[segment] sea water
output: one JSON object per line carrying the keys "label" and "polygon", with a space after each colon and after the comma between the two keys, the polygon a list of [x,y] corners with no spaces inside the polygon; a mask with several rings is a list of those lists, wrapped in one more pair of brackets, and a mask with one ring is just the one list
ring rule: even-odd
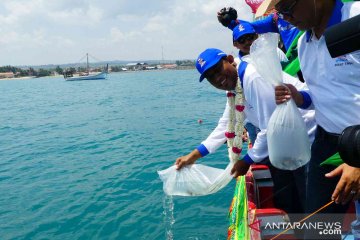
{"label": "sea water", "polygon": [[[227,216],[235,184],[234,180],[224,189],[215,194],[201,197],[168,197],[164,195],[157,171],[169,167],[177,158],[190,152],[205,138],[215,126],[224,109],[226,101],[225,93],[212,87],[206,81],[199,83],[197,70],[145,71],[108,74],[108,80],[67,82],[61,77],[0,81],[0,239],[194,239],[225,239],[227,235]],[[224,168],[228,162],[225,144],[218,152],[198,161],[209,166]],[[203,120],[202,124],[198,123],[199,118]]]}

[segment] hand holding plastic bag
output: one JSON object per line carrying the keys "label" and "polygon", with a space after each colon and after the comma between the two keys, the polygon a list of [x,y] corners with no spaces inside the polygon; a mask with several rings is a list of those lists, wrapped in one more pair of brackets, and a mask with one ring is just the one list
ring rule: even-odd
{"label": "hand holding plastic bag", "polygon": [[191,196],[199,196],[211,194],[216,192],[221,189],[225,186],[231,181],[232,177],[230,174],[230,172],[234,164],[230,162],[225,170],[206,166],[201,164],[195,164],[189,165],[177,170],[175,165],[161,171],[157,171],[163,183],[163,188],[164,192],[168,195]]}
{"label": "hand holding plastic bag", "polygon": [[[271,164],[279,169],[290,170],[294,170],[306,164],[310,159],[310,143],[305,124],[300,113],[292,99],[289,101],[277,106],[270,119],[267,126],[267,136],[269,156]],[[251,60],[259,74],[267,81],[271,83],[273,86],[282,85],[282,69],[277,54],[278,35],[273,33],[268,33],[260,36],[252,45],[250,51]]]}

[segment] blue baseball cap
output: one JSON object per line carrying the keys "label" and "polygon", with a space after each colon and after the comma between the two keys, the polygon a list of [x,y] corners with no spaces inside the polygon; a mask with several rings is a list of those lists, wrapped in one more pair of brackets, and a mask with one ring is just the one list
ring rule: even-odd
{"label": "blue baseball cap", "polygon": [[255,29],[253,27],[250,23],[245,21],[241,21],[233,30],[233,41],[235,41],[239,39],[241,37],[247,34],[252,34],[256,33]]}
{"label": "blue baseball cap", "polygon": [[227,56],[224,52],[218,49],[212,48],[208,48],[200,54],[196,61],[196,67],[198,71],[201,75],[199,80],[200,82],[205,78],[204,74],[205,72],[216,64],[223,58]]}

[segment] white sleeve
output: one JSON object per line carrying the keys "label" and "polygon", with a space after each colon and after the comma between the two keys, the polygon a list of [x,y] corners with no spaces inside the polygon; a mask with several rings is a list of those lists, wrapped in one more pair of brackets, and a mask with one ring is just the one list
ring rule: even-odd
{"label": "white sleeve", "polygon": [[257,135],[255,142],[252,148],[248,150],[247,154],[248,154],[253,161],[257,163],[260,162],[268,156],[267,137],[266,132],[268,131],[265,129],[261,129],[261,130]]}
{"label": "white sleeve", "polygon": [[267,82],[256,72],[254,67],[250,63],[246,70],[244,78],[244,91],[246,95],[246,100],[253,106],[257,116],[258,121],[258,125],[260,129],[254,144],[252,148],[248,150],[248,154],[254,162],[260,162],[268,156],[267,137],[266,133],[267,129],[268,122],[272,114],[276,107],[275,101],[274,90],[272,86]]}
{"label": "white sleeve", "polygon": [[221,146],[226,142],[226,138],[225,133],[227,129],[227,125],[229,121],[230,106],[229,105],[228,101],[227,101],[225,109],[221,118],[219,119],[217,127],[215,128],[207,138],[207,139],[202,142],[202,143],[207,149],[209,153],[213,153]]}

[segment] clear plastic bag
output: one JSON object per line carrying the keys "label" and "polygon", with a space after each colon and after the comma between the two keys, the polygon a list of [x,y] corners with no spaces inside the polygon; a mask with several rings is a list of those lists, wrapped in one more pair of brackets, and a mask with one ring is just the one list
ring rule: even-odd
{"label": "clear plastic bag", "polygon": [[[293,100],[292,100],[277,106],[268,123],[267,130],[267,137],[269,156],[271,164],[279,169],[290,170],[294,170],[306,164],[310,159],[310,143],[305,123],[300,113]],[[277,48],[278,38],[277,34],[272,33],[268,33],[260,36],[252,45],[250,50],[251,62],[255,67],[258,72],[263,78],[274,86],[283,84],[282,77],[282,69],[277,54]]]}
{"label": "clear plastic bag", "polygon": [[189,196],[199,196],[206,195],[214,193],[218,191],[227,185],[233,178],[230,173],[230,172],[234,164],[230,162],[227,166],[225,170],[206,166],[201,164],[197,164],[189,165],[177,170],[175,165],[168,168],[164,170],[158,171],[160,178],[163,182],[163,188],[164,192],[168,195]]}
{"label": "clear plastic bag", "polygon": [[250,48],[251,63],[255,66],[257,71],[265,80],[269,82],[274,86],[280,85],[283,83],[282,78],[282,70],[280,62],[277,51],[278,38],[278,34],[274,33],[268,33],[259,35],[258,39],[254,41]]}
{"label": "clear plastic bag", "polygon": [[310,143],[305,124],[298,109],[292,99],[286,103],[277,106],[268,123],[267,130],[267,138],[270,161],[272,165],[280,169],[289,170],[294,170],[304,165],[309,161],[311,156],[310,149]]}

